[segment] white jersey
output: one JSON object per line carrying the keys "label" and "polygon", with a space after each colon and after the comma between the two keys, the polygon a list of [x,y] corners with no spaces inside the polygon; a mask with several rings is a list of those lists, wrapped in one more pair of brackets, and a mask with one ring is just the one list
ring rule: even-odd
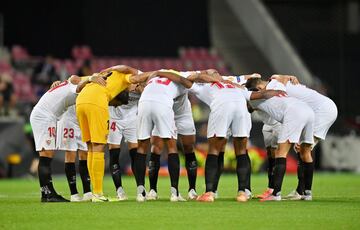
{"label": "white jersey", "polygon": [[[229,131],[233,137],[249,137],[251,126],[251,119],[246,107],[246,100],[250,100],[251,92],[246,90],[234,87],[233,85],[220,82],[214,83],[194,83],[190,90],[192,92],[201,100],[209,106],[211,110],[208,121],[207,134],[207,138],[218,137],[228,137]],[[223,109],[225,105],[227,109]]]}
{"label": "white jersey", "polygon": [[66,112],[63,113],[60,119],[62,119],[60,120],[66,119],[66,120],[76,124],[79,125],[76,115],[76,107],[77,106],[73,105],[67,108]]}
{"label": "white jersey", "polygon": [[314,110],[315,112],[322,104],[327,103],[332,99],[330,99],[314,90],[306,87],[305,85],[299,84],[295,85],[290,82],[289,81],[286,85],[286,91],[288,95],[288,96],[297,98],[298,99],[308,104],[308,106]]}
{"label": "white jersey", "polygon": [[[141,95],[139,102],[148,101],[154,101],[162,104],[171,108],[173,107],[174,101],[177,97],[186,93],[186,89],[182,85],[175,83],[169,79],[167,78],[155,77],[150,80]],[[182,76],[182,73],[176,72],[177,74],[181,74]],[[166,71],[168,70],[163,70]]]}
{"label": "white jersey", "polygon": [[324,140],[330,127],[335,122],[338,113],[336,104],[329,98],[321,94],[314,90],[310,89],[305,86],[300,84],[294,85],[289,81],[286,85],[287,92],[290,97],[294,97],[304,102],[313,110],[315,114],[314,131],[314,136],[320,139]]}
{"label": "white jersey", "polygon": [[[297,104],[304,104],[304,103],[297,99],[292,97],[278,97],[276,96],[266,100],[260,99],[262,100],[256,100],[250,101],[250,104],[253,108],[258,109],[265,112],[272,118],[277,121],[281,123],[283,122],[284,116],[288,110],[290,108],[293,106],[297,106]],[[267,90],[281,90],[286,91],[286,89],[284,85],[276,80],[271,80],[266,87]]]}
{"label": "white jersey", "polygon": [[180,97],[175,98],[173,106],[173,111],[174,109],[175,116],[179,116],[190,112],[191,114],[191,106],[190,102],[188,98],[188,94],[186,91],[186,93],[179,96]]}
{"label": "white jersey", "polygon": [[272,118],[269,114],[265,112],[260,110],[256,110],[256,114],[259,119],[268,127],[276,126],[276,125],[280,124],[279,122]]}
{"label": "white jersey", "polygon": [[[137,134],[138,140],[144,140],[150,138],[151,135],[156,135],[162,138],[177,138],[177,131],[175,123],[174,112],[173,110],[174,100],[180,96],[186,94],[187,91],[185,87],[166,78],[155,77],[150,80],[144,90],[139,101],[137,125]],[[182,75],[185,74],[170,70],[161,70],[164,71],[173,72]]]}
{"label": "white jersey", "polygon": [[191,88],[190,91],[194,93],[198,98],[212,108],[213,107],[219,106],[225,102],[241,101],[245,100],[249,101],[252,92],[248,91],[245,89],[237,88],[230,84],[218,82],[214,83],[194,83]]}
{"label": "white jersey", "polygon": [[86,143],[83,142],[81,138],[81,131],[79,125],[79,123],[76,116],[76,109],[75,105],[73,105],[68,108],[66,112],[62,115],[61,119],[57,122],[57,125],[56,130],[57,128],[56,143],[57,149],[62,150],[71,151],[75,151],[79,149],[85,151],[87,151],[87,147]]}
{"label": "white jersey", "polygon": [[[302,142],[311,144],[313,143],[314,119],[314,114],[312,109],[305,103],[295,98],[291,97],[273,97],[266,100],[258,100],[250,101],[251,106],[256,109],[260,110],[267,113],[270,117],[277,121],[281,123],[281,129],[278,135],[277,143],[283,143],[287,141],[291,143],[302,143]],[[275,80],[271,80],[266,87],[267,90],[273,89],[274,90],[281,90],[286,91],[285,86],[281,83]]]}
{"label": "white jersey", "polygon": [[68,107],[75,104],[77,94],[76,93],[77,84],[76,86],[68,81],[64,81],[58,86],[53,88],[48,91],[41,97],[39,101],[35,106],[31,113],[30,117],[30,121],[33,131],[36,149],[37,151],[46,150],[56,150],[56,132],[57,122],[60,118],[62,114],[66,111]]}
{"label": "white jersey", "polygon": [[66,80],[59,85],[47,91],[40,99],[33,109],[43,113],[48,114],[54,117],[58,118],[66,111],[68,107],[75,104],[77,95],[76,92],[77,86]]}

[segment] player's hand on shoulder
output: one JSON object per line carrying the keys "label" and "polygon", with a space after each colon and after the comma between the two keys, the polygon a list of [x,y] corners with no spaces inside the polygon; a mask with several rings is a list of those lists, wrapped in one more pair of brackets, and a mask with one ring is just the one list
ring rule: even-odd
{"label": "player's hand on shoulder", "polygon": [[93,75],[89,77],[89,81],[103,86],[106,86],[106,81],[101,74],[96,73],[94,74]]}
{"label": "player's hand on shoulder", "polygon": [[131,74],[136,75],[134,74],[139,74],[139,70],[136,69],[132,67],[125,65],[115,65],[117,66],[113,66],[105,69],[100,72],[105,72],[116,71],[126,74]]}
{"label": "player's hand on shoulder", "polygon": [[265,99],[267,99],[271,98],[275,96],[280,97],[286,97],[287,95],[288,94],[284,91],[280,90],[264,90],[263,93]]}
{"label": "player's hand on shoulder", "polygon": [[300,83],[296,76],[291,76],[290,74],[289,78],[291,83],[296,85],[299,84],[300,84]]}
{"label": "player's hand on shoulder", "polygon": [[285,84],[289,81],[293,84],[296,85],[300,83],[296,76],[290,75],[283,75],[276,74],[272,75],[270,79],[274,79]]}
{"label": "player's hand on shoulder", "polygon": [[261,78],[261,75],[258,73],[254,73],[250,75],[245,75],[247,76],[246,79],[247,80],[251,78]]}
{"label": "player's hand on shoulder", "polygon": [[101,70],[101,72],[105,72],[116,71],[120,71],[121,73],[121,69],[122,71],[125,67],[125,65],[118,65],[114,66]]}
{"label": "player's hand on shoulder", "polygon": [[215,69],[207,69],[206,72],[206,74],[210,75],[216,79],[218,79],[220,82],[222,79],[222,77],[220,73]]}
{"label": "player's hand on shoulder", "polygon": [[51,89],[61,84],[61,81],[55,81],[55,83],[54,81],[50,87],[50,89]]}
{"label": "player's hand on shoulder", "polygon": [[279,80],[280,80],[281,76],[282,75],[277,74],[273,74],[270,78],[270,79]]}
{"label": "player's hand on shoulder", "polygon": [[241,85],[227,79],[222,79],[221,82],[227,84],[232,85],[237,88],[245,89],[245,87]]}

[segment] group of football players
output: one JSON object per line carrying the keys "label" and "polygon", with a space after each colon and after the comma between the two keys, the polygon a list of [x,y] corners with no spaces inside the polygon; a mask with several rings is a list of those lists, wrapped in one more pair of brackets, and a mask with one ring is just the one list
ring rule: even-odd
{"label": "group of football players", "polygon": [[[74,202],[82,201],[105,202],[110,200],[103,193],[103,181],[105,166],[104,153],[105,145],[109,147],[109,168],[114,184],[118,200],[126,200],[127,196],[122,185],[121,174],[119,163],[120,146],[123,136],[128,145],[132,171],[135,177],[137,188],[136,201],[158,200],[157,184],[160,165],[160,154],[166,146],[168,153],[168,167],[170,178],[170,201],[187,201],[181,195],[178,188],[180,171],[180,165],[177,144],[178,136],[183,147],[185,158],[185,163],[189,184],[187,199],[205,202],[213,202],[218,196],[217,192],[219,180],[223,170],[225,145],[231,135],[237,160],[236,170],[238,186],[236,198],[237,202],[245,202],[252,198],[251,187],[251,163],[247,151],[247,141],[250,135],[251,125],[251,112],[256,112],[264,123],[263,132],[269,160],[268,175],[269,179],[268,188],[258,198],[262,201],[280,201],[282,183],[286,168],[286,156],[293,145],[298,155],[298,188],[282,199],[303,200],[312,200],[311,190],[314,167],[311,152],[317,141],[325,139],[328,130],[337,117],[337,108],[332,100],[299,83],[296,77],[288,75],[274,75],[267,81],[262,80],[259,74],[235,76],[221,76],[215,69],[181,72],[163,69],[149,72],[144,72],[125,65],[118,65],[86,77],[72,76],[64,82],[55,82],[41,98],[31,113],[30,120],[33,130],[36,147],[40,157],[38,170],[42,202],[67,202],[68,200],[57,194],[52,182],[51,171],[51,163],[55,150],[65,150],[65,171],[71,193],[70,200]],[[190,102],[188,98],[190,92],[210,107],[210,112],[207,129],[208,151],[205,167],[205,192],[199,196],[196,191],[197,163],[194,151],[196,132]],[[75,165],[77,153],[79,158],[79,171],[83,187],[83,196],[79,195],[76,185],[76,169]],[[150,191],[145,189],[146,161],[149,148],[151,152],[148,167]]]}

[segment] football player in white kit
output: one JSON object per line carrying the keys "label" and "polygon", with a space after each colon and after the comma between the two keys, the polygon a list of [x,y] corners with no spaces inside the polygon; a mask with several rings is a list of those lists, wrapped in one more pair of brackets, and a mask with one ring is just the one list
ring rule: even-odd
{"label": "football player in white kit", "polygon": [[266,117],[263,119],[261,119],[264,123],[262,130],[265,148],[266,148],[268,160],[268,166],[267,170],[268,176],[268,186],[266,190],[261,194],[256,196],[256,198],[258,198],[262,199],[272,194],[274,186],[273,183],[273,171],[275,164],[275,154],[277,147],[277,141],[278,133],[280,132],[281,128],[281,123],[280,123],[273,119],[269,117],[262,111],[256,111],[256,112],[259,116]]}
{"label": "football player in white kit", "polygon": [[[214,183],[213,190],[214,188],[214,197],[215,199],[218,198],[218,186],[221,175],[223,171],[224,165],[224,160],[225,148],[225,144],[223,149],[219,152],[218,159],[218,167],[217,172],[216,179]],[[239,87],[244,85],[248,79],[253,78],[259,78],[262,76],[257,73],[252,73],[254,74],[249,74],[234,76],[222,76],[222,79],[233,82],[235,84]]]}
{"label": "football player in white kit", "polygon": [[[196,136],[195,138],[196,131],[194,121],[192,115],[191,105],[188,96],[187,90],[185,93],[175,99],[173,107],[175,124],[183,149],[185,157],[185,165],[187,172],[189,186],[188,191],[188,200],[195,200],[198,196],[196,192],[197,166],[197,162],[194,150]],[[164,148],[164,143],[159,136],[157,129],[154,129],[152,133],[151,142],[151,155],[149,163],[149,174],[150,190],[147,196],[147,200],[154,200],[158,199],[157,192],[157,182],[160,165],[160,155]],[[213,74],[217,70],[211,69],[201,71],[196,71],[199,73],[208,74]],[[196,72],[179,72],[183,77],[187,77]]]}
{"label": "football player in white kit", "polygon": [[[194,121],[192,115],[191,106],[187,92],[175,99],[173,107],[175,123],[176,129],[182,145],[185,158],[185,167],[186,167],[189,185],[188,194],[188,199],[193,200],[197,198],[196,188],[197,168],[197,164],[196,157],[194,152],[195,140],[195,135],[196,133]],[[160,155],[164,148],[164,143],[160,137],[156,129],[152,132],[151,143],[151,152],[149,164],[149,175],[150,189],[147,195],[147,200],[154,200],[158,199],[157,192],[157,183],[158,175],[160,167]]]}
{"label": "football player in white kit", "polygon": [[[238,88],[232,84],[218,81],[214,81],[211,83],[194,83],[188,79],[178,76],[167,76],[172,80],[180,83],[185,87],[190,89],[197,97],[208,105],[211,110],[209,118],[207,135],[209,140],[209,152],[207,156],[205,168],[205,174],[206,192],[202,195],[198,197],[197,201],[210,202],[214,202],[214,186],[216,179],[218,168],[218,156],[220,151],[224,149],[229,128],[234,141],[234,145],[237,162],[238,188],[238,194],[236,200],[240,202],[248,201],[250,194],[250,173],[251,175],[250,162],[246,148],[247,139],[249,135],[251,127],[251,120],[246,105],[246,100],[255,99],[268,98],[282,93],[277,91],[250,92],[244,89]],[[220,80],[223,81],[222,77],[219,76]]]}
{"label": "football player in white kit", "polygon": [[[71,202],[90,201],[92,197],[89,174],[87,166],[87,147],[86,143],[82,142],[81,137],[81,133],[78,121],[76,115],[75,105],[71,105],[67,110],[62,116],[57,125],[57,138],[56,142],[57,146],[57,149],[65,151],[65,172],[70,190],[71,194],[70,199]],[[83,198],[79,194],[76,185],[76,167],[75,165],[77,152],[79,157],[79,169],[80,177],[82,182],[83,190]]]}
{"label": "football player in white kit", "polygon": [[[297,143],[301,143],[300,152],[301,157],[304,162],[312,162],[311,153],[311,147],[313,143],[314,121],[315,120],[314,113],[310,107],[305,103],[293,97],[274,97],[267,100],[261,100],[251,101],[250,104],[253,108],[263,111],[271,118],[281,123],[281,129],[278,136],[278,148],[275,154],[275,161],[273,183],[274,183],[273,193],[259,201],[281,201],[281,191],[282,183],[286,168],[286,156],[292,145]],[[265,89],[276,89],[286,91],[286,89],[284,85],[276,80],[272,80],[269,82],[258,79],[249,79],[246,84],[246,87],[250,89],[260,90]],[[305,174],[306,180],[306,187],[311,191],[313,170],[309,169]]]}
{"label": "football player in white kit", "polygon": [[[304,102],[313,110],[315,115],[314,128],[314,143],[313,147],[321,140],[325,140],[326,135],[329,129],[335,121],[338,115],[336,104],[329,98],[323,95],[312,89],[308,88],[304,85],[300,84],[293,84],[291,79],[296,78],[295,76],[283,75],[274,75],[270,78],[277,80],[286,86],[286,90],[289,96],[296,98]],[[303,162],[301,158],[298,152],[298,187],[287,196],[284,198],[294,200],[305,199],[310,200],[312,197],[309,188],[305,188],[305,181],[304,175],[305,171],[313,171],[313,162]]]}
{"label": "football player in white kit", "polygon": [[[273,190],[273,169],[275,161],[275,151],[277,147],[277,134],[280,130],[281,124],[273,119],[269,118],[264,112],[260,111],[255,111],[258,116],[264,123],[262,131],[264,140],[264,143],[267,150],[268,160],[268,187],[263,194],[256,196],[258,198],[264,198],[271,194]],[[224,76],[222,77],[233,82],[240,85],[245,85],[248,79],[255,78],[261,78],[261,75],[257,73],[252,74],[236,76]],[[223,166],[223,156],[224,152],[220,152],[219,157],[219,162],[218,166],[219,166],[218,174],[221,175],[222,170]],[[215,190],[215,198],[218,194],[216,188]],[[216,187],[217,188],[218,181],[217,180]]]}
{"label": "football player in white kit", "polygon": [[109,112],[110,116],[108,141],[110,157],[109,167],[115,187],[117,195],[118,201],[127,200],[127,196],[122,186],[121,174],[120,169],[119,161],[120,151],[120,146],[123,136],[127,143],[127,144],[131,161],[131,169],[134,174],[134,156],[137,151],[137,143],[136,128],[137,112],[138,102],[143,88],[142,84],[132,84],[129,88],[128,96],[127,100],[128,100],[127,104],[115,107],[113,106],[109,106]]}
{"label": "football player in white kit", "polygon": [[36,151],[39,151],[39,163],[38,170],[41,194],[41,202],[67,202],[69,201],[57,194],[53,186],[51,172],[51,162],[54,155],[54,150],[56,150],[56,130],[57,122],[60,117],[66,110],[70,106],[75,104],[77,94],[90,81],[104,85],[107,83],[100,77],[94,76],[88,77],[86,81],[81,81],[80,77],[73,75],[67,80],[52,88],[43,95],[33,109],[30,116],[30,120],[35,140]]}
{"label": "football player in white kit", "polygon": [[[155,77],[150,80],[144,90],[139,101],[138,112],[138,124],[137,128],[138,136],[138,150],[135,161],[135,175],[138,187],[137,192],[137,201],[146,201],[146,194],[144,185],[145,181],[144,181],[146,166],[146,152],[149,146],[153,129],[155,128],[158,135],[165,143],[169,151],[168,158],[168,165],[171,183],[171,190],[170,201],[181,201],[185,200],[180,195],[178,190],[179,172],[180,171],[179,158],[176,144],[177,132],[174,119],[174,113],[173,109],[174,99],[184,94],[186,89],[181,85],[170,80],[171,79],[160,77],[175,76],[179,76],[179,72],[169,70],[165,72],[161,71],[156,71],[154,75]],[[201,80],[201,78],[207,76],[193,75],[188,78],[192,80]]]}

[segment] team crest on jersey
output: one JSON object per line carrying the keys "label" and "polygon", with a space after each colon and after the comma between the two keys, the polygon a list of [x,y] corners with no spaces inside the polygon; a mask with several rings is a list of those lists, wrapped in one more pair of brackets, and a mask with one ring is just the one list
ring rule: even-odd
{"label": "team crest on jersey", "polygon": [[46,140],[46,144],[49,145],[51,144],[51,140]]}

